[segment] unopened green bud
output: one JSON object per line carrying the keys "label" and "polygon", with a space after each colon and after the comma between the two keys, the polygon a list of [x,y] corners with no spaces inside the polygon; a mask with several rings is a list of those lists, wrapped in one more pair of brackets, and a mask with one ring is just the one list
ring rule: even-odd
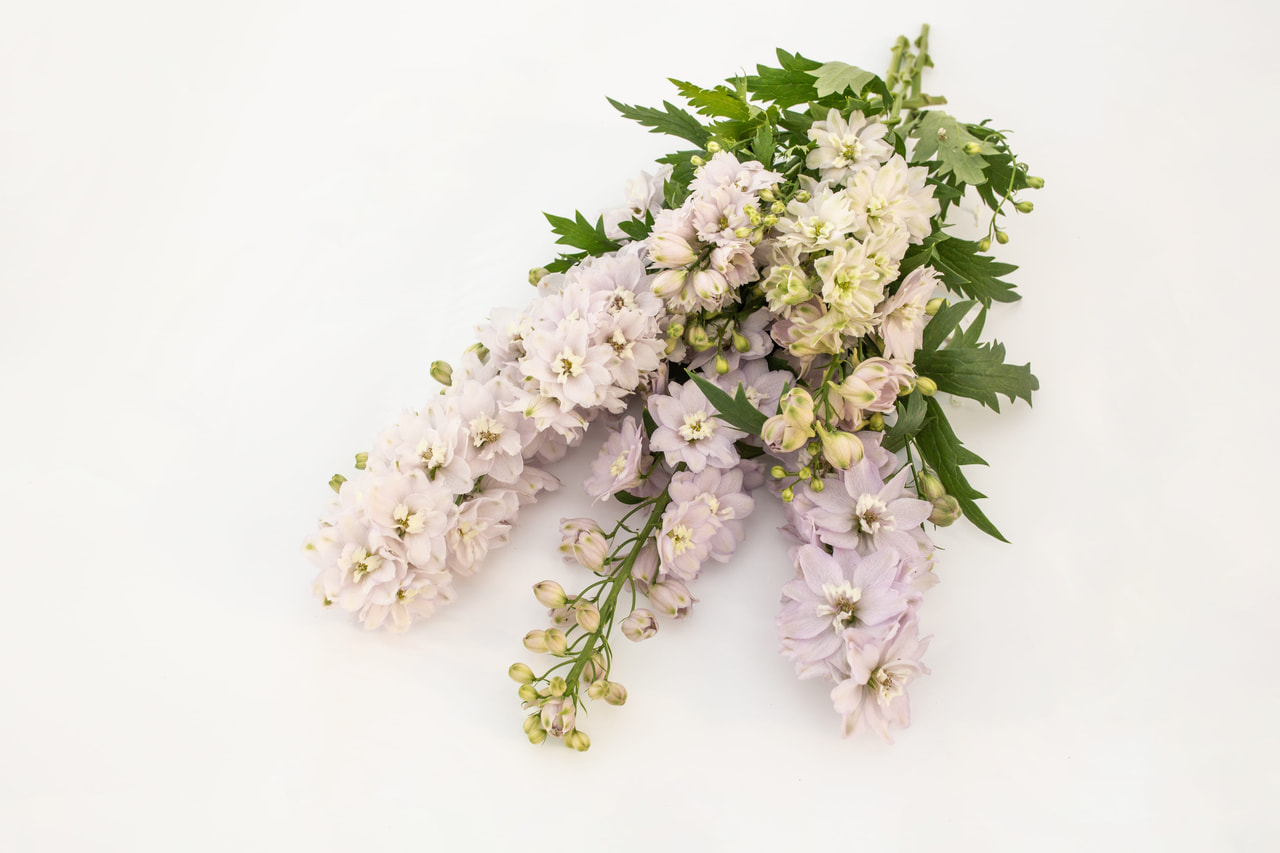
{"label": "unopened green bud", "polygon": [[726,375],[730,370],[730,366],[728,360],[723,355],[718,353],[715,359],[715,370],[718,375]]}
{"label": "unopened green bud", "polygon": [[518,690],[519,697],[525,702],[531,704],[536,703],[539,698],[539,692],[530,684],[523,684]]}
{"label": "unopened green bud", "polygon": [[926,304],[925,311],[926,315],[931,317],[936,315],[947,303],[947,300],[943,298],[935,298],[930,300]]}
{"label": "unopened green bud", "polygon": [[819,493],[823,491],[825,487],[824,481],[815,477],[810,483],[810,487],[812,491]]}
{"label": "unopened green bud", "polygon": [[600,624],[601,616],[599,610],[593,603],[585,601],[580,601],[574,606],[576,623],[585,631],[589,633],[595,632],[598,628]]}
{"label": "unopened green bud", "polygon": [[758,226],[762,224],[762,218],[758,209],[753,205],[746,205],[743,209],[750,223],[754,226]]}
{"label": "unopened green bud", "polygon": [[627,690],[622,684],[614,682],[608,682],[604,697],[607,704],[618,706],[625,704],[627,697]]}
{"label": "unopened green bud", "polygon": [[557,628],[550,628],[545,633],[547,649],[552,655],[559,656],[563,656],[568,648],[568,642],[565,634]]}
{"label": "unopened green bud", "polygon": [[438,360],[433,362],[430,367],[430,374],[433,379],[445,386],[451,386],[452,380],[452,367],[445,361]]}
{"label": "unopened green bud", "polygon": [[1001,230],[997,230],[995,233],[996,239],[999,244],[1003,245],[1008,243],[1010,238],[1007,233]]}
{"label": "unopened green bud", "polygon": [[543,729],[539,712],[526,717],[523,726],[524,730],[527,734],[538,729]]}
{"label": "unopened green bud", "polygon": [[532,652],[539,653],[544,653],[548,651],[547,634],[546,630],[534,630],[527,633],[523,639],[523,643],[526,649]]}
{"label": "unopened green bud", "polygon": [[537,745],[543,743],[547,737],[546,729],[538,728],[527,733],[528,738],[532,744]]}
{"label": "unopened green bud", "polygon": [[685,336],[686,342],[696,350],[700,352],[708,349],[713,345],[705,328],[699,324],[695,324],[687,329]]}
{"label": "unopened green bud", "polygon": [[678,339],[683,335],[685,330],[683,324],[676,322],[672,322],[667,328],[665,333],[668,338],[673,338]]}
{"label": "unopened green bud", "polygon": [[774,465],[771,470],[771,475],[776,479],[782,479],[787,476],[787,473],[783,467],[779,465]]}
{"label": "unopened green bud", "polygon": [[706,161],[699,155],[693,155],[690,159],[691,164],[696,167],[700,167],[705,164]]}
{"label": "unopened green bud", "polygon": [[932,474],[927,472],[923,472],[918,475],[918,480],[920,495],[924,499],[932,501],[944,496],[946,493],[944,486],[938,478]]}
{"label": "unopened green bud", "polygon": [[991,246],[991,242],[988,238],[984,238],[977,243],[979,251],[984,252],[988,251]]}
{"label": "unopened green bud", "polygon": [[781,497],[784,502],[790,503],[794,498],[794,490],[790,487],[785,487],[781,493]]}
{"label": "unopened green bud", "polygon": [[555,676],[548,681],[548,686],[551,696],[556,697],[560,697],[564,696],[567,690],[567,683],[563,677]]}
{"label": "unopened green bud", "polygon": [[812,472],[810,468],[806,466],[801,468],[797,474],[798,478],[804,480],[808,479],[812,476]]}
{"label": "unopened green bud", "polygon": [[916,387],[924,396],[929,397],[933,396],[937,391],[937,385],[935,381],[927,377],[917,377],[916,383]]}
{"label": "unopened green bud", "polygon": [[359,470],[365,470],[367,467],[369,453],[365,452],[355,454],[355,468]]}
{"label": "unopened green bud", "polygon": [[537,267],[529,270],[528,277],[529,284],[536,287],[544,278],[550,274],[548,270],[544,267]]}
{"label": "unopened green bud", "polygon": [[530,667],[523,663],[519,662],[511,665],[508,672],[510,678],[520,684],[529,684],[534,679],[534,674]]}
{"label": "unopened green bud", "polygon": [[885,427],[885,422],[882,414],[878,412],[871,414],[867,421],[867,428],[872,431],[883,431]]}
{"label": "unopened green bud", "polygon": [[748,352],[751,348],[751,342],[743,335],[735,330],[732,335],[732,345],[735,351],[742,353]]}
{"label": "unopened green bud", "polygon": [[786,205],[780,201],[775,201],[770,206],[770,210],[771,214],[778,215],[785,213],[786,209]]}
{"label": "unopened green bud", "polygon": [[1021,213],[1031,213],[1034,209],[1034,204],[1029,201],[1021,201],[1015,204],[1015,209]]}
{"label": "unopened green bud", "polygon": [[604,697],[608,686],[608,683],[602,679],[592,682],[589,686],[587,692],[588,697],[594,700],[599,700]]}
{"label": "unopened green bud", "polygon": [[802,190],[794,196],[795,201],[802,203],[806,203],[810,201],[812,197],[810,193],[806,190]]}
{"label": "unopened green bud", "polygon": [[759,192],[759,198],[766,202],[773,202],[776,198],[771,188],[766,187]]}
{"label": "unopened green bud", "polygon": [[585,733],[575,729],[565,734],[564,739],[565,744],[576,751],[583,752],[587,751],[590,746],[590,739]]}
{"label": "unopened green bud", "polygon": [[330,479],[329,484],[330,488],[336,493],[340,491],[342,484],[346,482],[347,478],[340,474],[336,474]]}
{"label": "unopened green bud", "polygon": [[536,599],[545,606],[552,609],[564,607],[567,602],[567,596],[562,586],[557,582],[548,580],[534,584],[533,589]]}
{"label": "unopened green bud", "polygon": [[707,143],[706,150],[710,153],[714,154],[723,151],[722,147],[716,140],[712,140]]}
{"label": "unopened green bud", "polygon": [[777,224],[778,218],[775,214],[771,213],[763,217],[761,221],[762,226],[766,228],[772,228]]}
{"label": "unopened green bud", "polygon": [[739,239],[745,239],[752,233],[752,229],[745,226],[736,228],[733,232],[734,236]]}
{"label": "unopened green bud", "polygon": [[954,496],[945,495],[933,501],[933,509],[929,518],[930,522],[940,527],[946,527],[955,522],[962,514],[960,504]]}
{"label": "unopened green bud", "polygon": [[1028,176],[1026,179],[1027,186],[1034,189],[1039,189],[1044,187],[1045,183],[1043,178],[1035,176]]}
{"label": "unopened green bud", "polygon": [[963,149],[965,154],[970,155],[976,155],[980,153],[982,149],[981,145],[976,142],[970,142],[965,145]]}

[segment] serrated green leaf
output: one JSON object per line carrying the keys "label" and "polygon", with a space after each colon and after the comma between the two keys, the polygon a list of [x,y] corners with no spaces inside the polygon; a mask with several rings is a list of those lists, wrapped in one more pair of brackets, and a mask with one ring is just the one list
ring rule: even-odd
{"label": "serrated green leaf", "polygon": [[986,307],[982,307],[972,323],[957,336],[953,345],[959,347],[974,347],[979,345],[981,333],[984,327],[987,313]]}
{"label": "serrated green leaf", "polygon": [[752,146],[752,153],[755,159],[761,163],[766,170],[772,167],[775,151],[775,143],[772,125],[762,125],[757,131]]}
{"label": "serrated green leaf", "polygon": [[642,241],[646,239],[651,231],[652,227],[652,221],[645,222],[635,219],[621,221],[618,225],[618,228],[634,241]]}
{"label": "serrated green leaf", "polygon": [[666,112],[654,108],[625,105],[608,97],[608,102],[625,117],[651,128],[651,133],[660,133],[675,136],[689,141],[704,149],[710,136],[706,128],[692,115],[666,101],[662,102]]}
{"label": "serrated green leaf", "polygon": [[937,350],[964,317],[977,303],[971,299],[947,305],[939,310],[937,314],[928,320],[923,332],[921,349],[927,352]]}
{"label": "serrated green leaf", "polygon": [[712,382],[692,372],[689,377],[697,384],[717,412],[719,418],[730,425],[746,432],[750,435],[760,435],[767,416],[750,404],[746,397],[742,384],[740,382],[736,394],[732,397]]}
{"label": "serrated green leaf", "polygon": [[899,397],[896,403],[897,416],[894,423],[885,430],[881,446],[892,452],[896,452],[906,446],[907,442],[923,428],[926,419],[927,409],[924,394],[913,393],[904,397]]}
{"label": "serrated green leaf", "polygon": [[976,300],[986,307],[993,301],[1005,303],[1017,301],[1021,298],[1012,285],[998,278],[1016,270],[1016,265],[999,262],[979,252],[977,243],[952,237],[941,231],[936,231],[921,244],[910,247],[900,266],[900,276],[904,276],[915,269],[926,264],[932,265],[940,274],[946,287],[953,292]]}
{"label": "serrated green leaf", "polygon": [[815,87],[815,80],[808,72],[820,66],[817,62],[778,49],[777,54],[781,68],[757,65],[757,75],[745,77],[747,89],[757,100],[774,102],[780,108],[809,103],[818,97]]}
{"label": "serrated green leaf", "polygon": [[816,80],[815,88],[819,97],[850,91],[857,97],[871,81],[876,78],[875,74],[842,62],[828,62],[809,72]]}
{"label": "serrated green leaf", "polygon": [[744,99],[740,98],[736,92],[724,86],[717,86],[709,91],[693,84],[668,77],[680,93],[699,114],[706,116],[732,119],[743,121],[751,119],[751,111]]}
{"label": "serrated green leaf", "polygon": [[[971,185],[982,185],[987,179],[985,172],[987,161],[982,155],[995,155],[999,151],[993,144],[972,134],[967,127],[945,112],[930,109],[922,115],[919,122],[912,128],[911,135],[918,140],[912,155],[912,163],[918,164],[936,160],[940,163],[936,172],[942,176],[953,172],[959,180]],[[979,148],[978,153],[970,154],[964,149],[971,143]]]}
{"label": "serrated green leaf", "polygon": [[700,152],[687,150],[672,153],[659,158],[657,162],[672,166],[672,173],[668,178],[664,187],[664,199],[666,207],[674,209],[679,208],[689,194],[689,185],[695,174],[695,168],[692,162],[692,157]]}
{"label": "serrated green leaf", "polygon": [[986,465],[985,461],[964,447],[956,436],[936,399],[928,398],[924,425],[913,441],[926,462],[936,473],[948,493],[957,499],[964,515],[977,527],[1000,541],[1009,542],[1005,538],[977,505],[976,501],[986,496],[971,486],[961,470],[961,466],[975,464]]}
{"label": "serrated green leaf", "polygon": [[566,245],[581,249],[591,255],[600,255],[620,249],[620,244],[604,235],[603,216],[593,226],[580,211],[575,211],[575,219],[570,219],[547,213],[543,213],[552,226],[553,232],[559,235],[558,244]]}
{"label": "serrated green leaf", "polygon": [[1015,365],[1005,363],[1005,347],[999,342],[964,348],[951,347],[931,352],[917,351],[914,362],[917,374],[934,380],[941,391],[975,400],[999,412],[998,394],[1002,394],[1012,401],[1020,398],[1032,403],[1032,392],[1039,388],[1038,380],[1031,372],[1029,364]]}

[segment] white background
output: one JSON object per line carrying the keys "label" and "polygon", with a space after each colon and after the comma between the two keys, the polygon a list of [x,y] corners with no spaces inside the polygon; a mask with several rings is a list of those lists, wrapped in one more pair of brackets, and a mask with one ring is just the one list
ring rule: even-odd
{"label": "white background", "polygon": [[[0,524],[0,848],[8,850],[813,850],[1270,850],[1280,846],[1277,637],[1275,325],[1276,13],[1258,3],[887,4],[631,3],[458,4],[446,11],[417,2],[7,2],[0,6]],[[511,545],[461,588],[459,602],[405,636],[367,632],[318,607],[300,546],[330,494],[326,483],[381,427],[430,394],[429,361],[456,357],[489,307],[527,300],[526,271],[553,254],[541,214],[615,205],[625,180],[672,145],[615,116],[603,96],[652,106],[673,95],[667,75],[710,84],[786,49],[883,70],[893,38],[928,20],[936,63],[925,89],[949,96],[955,115],[1015,130],[1015,148],[1048,183],[1002,250],[1026,299],[988,325],[1043,381],[1034,407],[952,409],[959,434],[992,464],[971,474],[1012,546],[959,526],[940,532],[942,579],[922,613],[933,674],[912,686],[913,725],[891,747],[870,737],[844,740],[822,684],[796,681],[776,649],[773,618],[788,567],[767,495],[740,559],[703,575],[693,617],[620,654],[616,672],[632,699],[589,717],[590,753],[527,745],[508,664],[525,656],[519,638],[544,618],[528,587],[542,578],[579,579],[555,554],[557,519],[588,509],[577,485],[599,438],[557,470],[570,486],[526,513]]]}

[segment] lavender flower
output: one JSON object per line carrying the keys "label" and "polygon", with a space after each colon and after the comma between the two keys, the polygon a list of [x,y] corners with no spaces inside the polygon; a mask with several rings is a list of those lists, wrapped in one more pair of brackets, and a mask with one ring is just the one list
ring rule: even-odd
{"label": "lavender flower", "polygon": [[847,736],[864,728],[871,728],[891,743],[890,726],[904,728],[909,724],[910,712],[906,686],[918,676],[930,672],[920,660],[927,649],[930,638],[919,638],[917,622],[913,619],[905,622],[896,633],[886,639],[859,628],[850,628],[845,632],[846,647],[850,676],[836,685],[831,694],[835,710],[844,715],[843,732]]}
{"label": "lavender flower", "polygon": [[909,467],[903,469],[887,483],[883,482],[873,463],[865,459],[848,469],[840,480],[830,481],[823,491],[810,494],[810,500],[816,505],[812,515],[817,534],[822,541],[832,546],[853,549],[864,555],[885,548],[895,548],[901,553],[910,553],[916,549],[916,544],[910,533],[927,519],[932,511],[931,503],[904,495],[905,483],[911,472]]}
{"label": "lavender flower", "polygon": [[652,464],[652,458],[645,452],[643,432],[639,424],[632,417],[627,417],[616,431],[611,432],[592,466],[593,474],[583,483],[587,494],[598,500],[605,499],[621,491],[633,488],[642,482],[642,470]]}
{"label": "lavender flower", "polygon": [[720,468],[731,468],[738,462],[739,456],[733,444],[738,439],[745,437],[746,433],[727,426],[716,417],[716,411],[695,383],[671,383],[668,388],[669,395],[652,395],[648,401],[648,407],[658,426],[651,439],[651,449],[663,452],[671,466],[684,461],[692,472],[700,472],[709,465]]}

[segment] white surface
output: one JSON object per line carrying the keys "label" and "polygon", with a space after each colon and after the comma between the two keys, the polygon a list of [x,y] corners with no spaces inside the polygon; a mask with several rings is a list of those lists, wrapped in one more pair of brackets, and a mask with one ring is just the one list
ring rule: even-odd
{"label": "white surface", "polygon": [[[447,13],[416,2],[11,3],[0,6],[0,371],[4,598],[0,625],[0,848],[11,850],[573,849],[636,850],[1269,850],[1280,846],[1277,717],[1275,502],[1275,264],[1276,14],[1264,3],[1079,3],[1005,11],[973,4],[803,6],[818,20],[763,20],[738,5],[461,4]],[[842,740],[822,685],[797,682],[777,653],[772,618],[788,567],[767,506],[741,558],[698,581],[695,617],[619,657],[630,704],[593,713],[589,754],[527,745],[507,667],[543,616],[527,589],[543,577],[575,578],[555,554],[557,518],[587,509],[573,487],[526,513],[512,544],[438,618],[405,636],[365,632],[315,605],[300,545],[329,493],[325,483],[384,424],[429,393],[428,362],[455,356],[489,307],[526,300],[525,272],[553,251],[540,212],[603,208],[670,143],[614,116],[603,96],[649,105],[671,96],[666,75],[711,84],[784,48],[881,69],[895,35],[931,21],[936,65],[926,89],[948,95],[956,115],[1016,130],[1016,149],[1048,183],[1005,247],[1026,302],[999,311],[990,326],[1043,381],[1034,409],[956,410],[957,430],[993,467],[973,474],[1010,547],[958,527],[939,535],[947,553],[922,615],[933,674],[912,687],[913,726],[891,747],[869,738]],[[557,472],[573,485],[589,461],[580,453]]]}

